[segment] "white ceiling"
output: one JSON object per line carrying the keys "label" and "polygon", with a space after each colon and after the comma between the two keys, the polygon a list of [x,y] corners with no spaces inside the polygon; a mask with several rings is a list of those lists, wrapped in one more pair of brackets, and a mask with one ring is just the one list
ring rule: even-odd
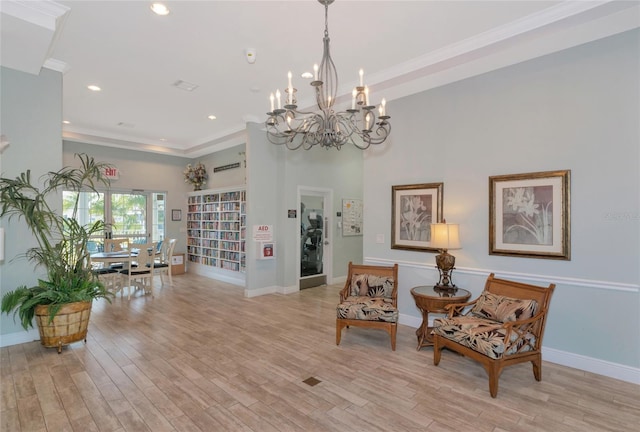
{"label": "white ceiling", "polygon": [[[34,74],[43,66],[64,72],[63,97],[64,138],[86,142],[190,157],[194,157],[243,142],[246,121],[265,121],[269,92],[286,87],[288,70],[292,70],[301,106],[312,106],[311,86],[299,76],[321,60],[325,10],[316,0],[272,1],[165,1],[172,13],[163,17],[152,14],[149,1],[22,1],[1,0],[2,65]],[[393,124],[393,99],[607,36],[640,26],[640,2],[632,1],[358,1],[337,0],[329,8],[329,29],[332,55],[339,74],[342,95],[349,95],[362,67],[376,105],[384,95]],[[171,85],[180,79],[200,86],[190,93]],[[247,63],[244,52],[251,47],[257,52],[255,65]],[[89,92],[88,84],[100,85],[102,92]],[[211,114],[218,118],[212,121],[206,117]]]}

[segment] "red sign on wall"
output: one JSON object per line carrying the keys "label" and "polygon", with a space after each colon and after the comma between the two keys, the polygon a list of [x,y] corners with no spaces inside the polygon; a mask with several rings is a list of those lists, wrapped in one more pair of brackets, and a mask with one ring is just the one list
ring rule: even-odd
{"label": "red sign on wall", "polygon": [[118,168],[114,167],[106,167],[103,172],[103,175],[107,178],[111,180],[117,180],[119,177],[119,172]]}

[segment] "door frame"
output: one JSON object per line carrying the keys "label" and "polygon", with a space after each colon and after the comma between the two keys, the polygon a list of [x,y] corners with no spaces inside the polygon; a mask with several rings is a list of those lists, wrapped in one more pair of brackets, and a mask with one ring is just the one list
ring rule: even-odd
{"label": "door frame", "polygon": [[298,185],[297,190],[296,208],[299,215],[297,219],[299,223],[295,226],[297,243],[296,251],[296,284],[299,290],[301,275],[300,263],[301,261],[301,241],[300,226],[302,214],[300,214],[301,202],[301,195],[323,197],[323,211],[324,219],[323,223],[324,237],[328,244],[324,245],[323,252],[323,273],[326,277],[327,285],[331,284],[333,277],[333,248],[334,236],[333,213],[333,189]]}

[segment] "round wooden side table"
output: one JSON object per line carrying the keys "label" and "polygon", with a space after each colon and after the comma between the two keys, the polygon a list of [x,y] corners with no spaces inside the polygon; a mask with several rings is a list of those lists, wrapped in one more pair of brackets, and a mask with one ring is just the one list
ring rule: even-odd
{"label": "round wooden side table", "polygon": [[464,303],[469,300],[471,293],[465,289],[457,288],[454,290],[444,290],[431,286],[418,286],[411,289],[411,293],[414,298],[415,304],[422,314],[423,320],[421,326],[416,331],[418,342],[417,351],[424,347],[433,345],[431,334],[432,327],[428,326],[429,313],[447,313],[444,308],[447,304],[456,303]]}

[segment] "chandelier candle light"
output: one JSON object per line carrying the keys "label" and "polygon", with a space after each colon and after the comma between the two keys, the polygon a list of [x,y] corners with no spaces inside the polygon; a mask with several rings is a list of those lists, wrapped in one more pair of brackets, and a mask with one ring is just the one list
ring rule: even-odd
{"label": "chandelier candle light", "polygon": [[338,74],[330,54],[330,40],[328,30],[328,6],[335,0],[318,0],[325,8],[325,26],[323,42],[323,54],[320,66],[314,64],[314,76],[310,86],[315,88],[316,102],[320,112],[306,112],[298,111],[296,90],[292,83],[292,73],[288,71],[288,84],[285,90],[285,103],[282,107],[282,95],[279,89],[270,95],[270,110],[266,121],[267,137],[272,144],[285,145],[288,149],[295,150],[301,147],[308,150],[318,145],[327,149],[334,147],[339,150],[345,143],[350,143],[363,150],[370,146],[383,143],[391,132],[390,117],[386,113],[386,102],[383,98],[376,114],[376,106],[370,104],[369,89],[364,83],[364,70],[359,70],[359,85],[352,90],[351,108],[340,112],[333,111],[338,88]]}

